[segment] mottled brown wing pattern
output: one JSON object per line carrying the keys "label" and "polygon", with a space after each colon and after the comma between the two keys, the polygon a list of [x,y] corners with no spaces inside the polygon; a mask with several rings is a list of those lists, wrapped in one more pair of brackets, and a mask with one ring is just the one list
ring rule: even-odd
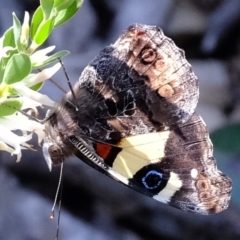
{"label": "mottled brown wing pattern", "polygon": [[[108,124],[114,126],[123,137],[136,134],[152,132],[169,126],[169,125],[187,121],[195,110],[199,95],[198,81],[189,64],[185,59],[183,51],[176,47],[173,41],[165,36],[161,30],[155,27],[142,25],[133,25],[113,44],[103,50],[96,59],[85,68],[79,80],[80,88],[79,94],[88,95],[89,102],[95,119],[107,120]],[[132,129],[129,133],[129,123]],[[92,103],[96,105],[92,108]],[[121,121],[117,120],[121,117]]]}
{"label": "mottled brown wing pattern", "polygon": [[[100,53],[84,70],[74,88],[78,111],[69,103],[75,103],[72,94],[68,93],[57,108],[46,127],[48,134],[45,144],[52,160],[60,162],[70,155],[75,154],[89,165],[131,187],[159,201],[184,210],[204,214],[215,213],[227,208],[230,199],[231,187],[231,180],[217,169],[211,141],[206,127],[201,117],[194,113],[199,95],[198,80],[184,56],[184,52],[177,47],[172,40],[166,37],[160,29],[154,26],[136,24],[129,27],[125,32],[115,43],[103,49]],[[58,151],[62,153],[60,158]]]}
{"label": "mottled brown wing pattern", "polygon": [[159,168],[164,169],[168,169],[168,171],[177,173],[179,178],[182,182],[180,191],[177,191],[171,198],[169,202],[170,205],[179,207],[184,210],[196,212],[203,214],[206,214],[219,212],[227,208],[230,200],[231,188],[231,180],[223,174],[217,169],[216,162],[213,156],[213,148],[205,123],[199,115],[193,114],[191,118],[185,123],[179,125],[179,128],[175,128],[170,134],[165,149],[165,156],[159,164]]}

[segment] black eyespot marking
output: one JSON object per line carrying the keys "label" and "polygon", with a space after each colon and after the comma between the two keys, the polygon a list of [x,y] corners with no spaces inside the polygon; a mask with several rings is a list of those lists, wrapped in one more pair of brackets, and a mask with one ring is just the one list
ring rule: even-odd
{"label": "black eyespot marking", "polygon": [[154,170],[149,171],[142,179],[142,182],[145,187],[149,189],[154,189],[158,187],[161,183],[163,177],[163,173],[158,172]]}
{"label": "black eyespot marking", "polygon": [[152,193],[153,195],[157,194],[162,190],[165,188],[170,177],[170,173],[166,172],[158,167],[156,164],[152,164],[144,167],[137,172],[133,177],[131,180],[131,181],[136,182],[140,185],[145,189]]}

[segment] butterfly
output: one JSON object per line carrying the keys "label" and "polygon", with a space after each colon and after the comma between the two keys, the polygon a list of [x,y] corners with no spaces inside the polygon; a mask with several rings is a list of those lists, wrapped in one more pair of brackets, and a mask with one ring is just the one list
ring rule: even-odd
{"label": "butterfly", "polygon": [[104,48],[99,54],[83,71],[79,79],[74,86],[72,91],[68,92],[53,111],[45,125],[45,131],[46,135],[43,146],[43,153],[49,167],[62,162],[72,155],[76,155],[80,159],[95,169],[137,191],[168,205],[187,211],[202,214],[210,214],[220,212],[228,207],[231,195],[232,184],[230,179],[217,168],[216,161],[213,156],[213,146],[206,125],[201,117],[195,111],[199,96],[199,85],[198,80],[186,58],[183,50],[179,49],[171,39],[165,36],[162,30],[157,27],[139,24],[133,24],[119,37],[115,43]]}

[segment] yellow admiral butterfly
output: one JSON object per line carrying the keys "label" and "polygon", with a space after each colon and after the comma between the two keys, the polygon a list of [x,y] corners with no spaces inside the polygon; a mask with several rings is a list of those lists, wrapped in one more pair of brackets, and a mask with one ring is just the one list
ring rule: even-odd
{"label": "yellow admiral butterfly", "polygon": [[46,137],[43,146],[43,152],[49,167],[62,162],[71,155],[75,155],[83,161],[99,171],[148,196],[177,208],[187,211],[203,214],[217,213],[227,208],[230,200],[232,184],[230,179],[217,169],[216,162],[213,156],[213,148],[206,125],[202,119],[195,111],[199,96],[198,80],[186,59],[183,50],[177,48],[173,41],[165,36],[160,28],[152,26],[136,24],[129,27],[115,43],[103,49],[100,53],[83,71],[78,81],[71,92],[67,93],[45,124]]}

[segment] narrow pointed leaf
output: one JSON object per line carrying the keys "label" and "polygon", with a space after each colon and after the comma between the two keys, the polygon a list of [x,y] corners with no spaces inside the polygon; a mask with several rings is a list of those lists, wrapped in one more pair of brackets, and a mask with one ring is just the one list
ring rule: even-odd
{"label": "narrow pointed leaf", "polygon": [[43,67],[55,61],[60,58],[62,58],[68,55],[69,53],[70,55],[70,52],[66,50],[61,50],[63,51],[60,51],[50,56],[46,59],[44,61],[33,63],[33,67],[32,65],[33,68],[38,68]]}
{"label": "narrow pointed leaf", "polygon": [[34,36],[33,40],[36,44],[41,45],[44,43],[49,36],[53,28],[53,19],[48,19],[47,21],[43,21],[38,28],[37,31]]}
{"label": "narrow pointed leaf", "polygon": [[20,22],[19,20],[15,14],[14,12],[13,15],[13,32],[14,36],[15,44],[18,50],[22,50],[21,39],[20,41],[21,37],[21,27],[22,27]]}
{"label": "narrow pointed leaf", "polygon": [[81,6],[83,2],[83,0],[76,0],[69,6],[68,7],[68,8],[61,11],[59,13],[56,17],[54,23],[54,27],[56,27],[66,22],[67,21],[76,14],[76,13]]}
{"label": "narrow pointed leaf", "polygon": [[50,18],[52,10],[53,10],[54,5],[54,1],[52,0],[40,0],[40,3],[42,7],[44,18],[46,20],[48,20]]}
{"label": "narrow pointed leaf", "polygon": [[54,0],[54,6],[58,12],[59,11],[60,11],[65,9],[69,7],[75,0]]}
{"label": "narrow pointed leaf", "polygon": [[32,41],[33,40],[39,26],[43,20],[43,11],[41,6],[39,6],[36,11],[35,11],[33,16],[32,19],[31,24],[31,28],[30,33]]}

